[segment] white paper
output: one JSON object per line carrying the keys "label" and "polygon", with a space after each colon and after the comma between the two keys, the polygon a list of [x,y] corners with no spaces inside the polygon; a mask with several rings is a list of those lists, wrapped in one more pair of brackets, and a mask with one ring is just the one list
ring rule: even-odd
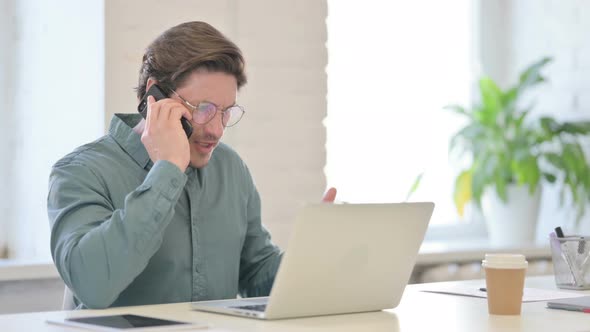
{"label": "white paper", "polygon": [[[524,288],[523,297],[523,302],[531,302],[544,301],[585,296],[585,294],[541,289],[533,288]],[[469,296],[474,297],[487,298],[487,292],[479,290],[479,287],[471,287],[463,285],[433,285],[433,288],[421,289],[421,291],[426,292],[438,293],[456,295]],[[485,288],[485,285],[480,286]]]}

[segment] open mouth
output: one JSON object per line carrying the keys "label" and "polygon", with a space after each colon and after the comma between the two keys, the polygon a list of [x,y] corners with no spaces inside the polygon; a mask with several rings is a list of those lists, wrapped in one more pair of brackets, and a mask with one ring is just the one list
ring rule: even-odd
{"label": "open mouth", "polygon": [[197,150],[202,153],[208,153],[212,151],[216,146],[217,144],[217,142],[206,142],[194,141],[195,144],[194,145]]}

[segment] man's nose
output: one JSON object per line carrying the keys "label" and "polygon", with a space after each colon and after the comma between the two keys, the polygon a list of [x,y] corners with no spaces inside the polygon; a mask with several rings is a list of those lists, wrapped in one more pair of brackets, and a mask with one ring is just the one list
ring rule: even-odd
{"label": "man's nose", "polygon": [[217,112],[214,118],[205,125],[205,133],[206,135],[215,137],[219,140],[222,136],[225,128],[222,121],[223,116],[223,112]]}

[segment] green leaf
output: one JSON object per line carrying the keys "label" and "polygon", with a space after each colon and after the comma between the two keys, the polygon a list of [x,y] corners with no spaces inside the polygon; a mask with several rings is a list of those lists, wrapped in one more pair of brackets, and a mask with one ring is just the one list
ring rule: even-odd
{"label": "green leaf", "polygon": [[410,197],[417,189],[421,181],[424,172],[422,172],[416,177],[408,193],[407,192],[406,199],[404,200],[408,201]]}
{"label": "green leaf", "polygon": [[482,110],[481,110],[484,114],[481,115],[483,120],[484,118],[486,123],[493,121],[494,123],[498,112],[499,114],[503,107],[503,94],[500,89],[492,79],[488,77],[480,78],[479,85],[482,101]]}
{"label": "green leaf", "polygon": [[581,147],[579,143],[575,142],[571,144],[571,149],[572,155],[575,161],[575,167],[577,175],[577,179],[581,182],[582,182],[582,178],[586,175],[587,175],[587,169],[588,171],[586,159],[584,152]]}
{"label": "green leaf", "polygon": [[453,197],[457,211],[460,216],[463,216],[464,212],[464,208],[467,203],[472,199],[472,193],[471,189],[472,185],[472,170],[464,170],[457,177],[455,183],[455,189]]}
{"label": "green leaf", "polygon": [[473,113],[473,118],[479,123],[485,127],[491,127],[495,125],[496,123],[496,114],[488,109],[475,109]]}
{"label": "green leaf", "polygon": [[548,142],[552,141],[555,137],[559,135],[560,131],[560,125],[553,118],[549,117],[541,117],[539,120],[539,126],[541,130],[535,134],[535,138],[534,142],[537,144],[540,144],[544,142]]}
{"label": "green leaf", "polygon": [[509,107],[514,104],[518,96],[518,89],[515,87],[511,88],[507,92],[502,95],[502,103],[504,107]]}
{"label": "green leaf", "polygon": [[529,186],[529,194],[532,195],[534,194],[538,186],[541,179],[541,172],[536,163],[535,166],[533,170],[531,170],[531,175],[528,182]]}
{"label": "green leaf", "polygon": [[556,133],[558,132],[560,127],[559,125],[553,118],[549,117],[541,117],[539,121],[543,130],[548,133]]}
{"label": "green leaf", "polygon": [[456,112],[456,113],[470,117],[471,117],[471,115],[464,107],[459,105],[454,104],[452,105],[448,105],[443,107],[444,109]]}
{"label": "green leaf", "polygon": [[538,161],[536,156],[531,155],[528,153],[523,158],[516,160],[512,160],[511,168],[516,175],[518,184],[521,185],[528,184],[530,193],[533,194],[540,180],[541,176],[541,172],[538,165]]}
{"label": "green leaf", "polygon": [[472,176],[472,190],[471,188],[473,199],[478,206],[481,206],[481,198],[485,189],[486,183],[487,185],[488,180],[486,177],[479,173],[473,173]]}
{"label": "green leaf", "polygon": [[543,154],[544,158],[551,164],[555,167],[560,170],[562,170],[566,167],[560,155],[556,153],[550,152]]}
{"label": "green leaf", "polygon": [[543,173],[544,178],[550,183],[555,183],[556,179],[557,179],[555,175],[548,173]]}
{"label": "green leaf", "polygon": [[566,185],[570,188],[570,192],[572,195],[572,199],[574,203],[578,202],[579,201],[578,196],[578,192],[575,184],[572,178],[568,176],[566,176],[565,181]]}
{"label": "green leaf", "polygon": [[570,177],[578,178],[577,176],[580,172],[583,166],[584,161],[579,159],[579,157],[575,148],[572,144],[564,144],[562,154],[562,159],[566,169]]}
{"label": "green leaf", "polygon": [[561,125],[559,132],[563,132],[574,135],[587,135],[590,131],[590,122],[579,122],[575,123],[571,122],[567,122]]}
{"label": "green leaf", "polygon": [[507,198],[506,181],[505,179],[500,172],[498,172],[495,177],[495,181],[496,191],[501,200],[506,203],[508,199]]}
{"label": "green leaf", "polygon": [[524,121],[526,117],[529,113],[529,110],[524,110],[526,111],[522,111],[520,115],[518,116],[514,122],[514,125],[517,130],[521,128]]}
{"label": "green leaf", "polygon": [[495,181],[494,179],[496,167],[499,163],[499,159],[496,155],[488,153],[482,153],[476,157],[472,167],[472,179],[471,188],[473,199],[479,207],[481,204],[481,198],[487,185],[491,184]]}
{"label": "green leaf", "polygon": [[544,82],[544,78],[541,76],[540,71],[547,64],[552,61],[552,57],[545,57],[526,68],[520,76],[519,81],[518,90],[522,92],[522,91],[531,87],[539,83]]}
{"label": "green leaf", "polygon": [[482,134],[482,129],[480,125],[474,124],[470,124],[463,128],[452,137],[449,146],[450,150],[455,149],[460,143],[466,145],[466,147],[470,147],[473,142],[479,138]]}

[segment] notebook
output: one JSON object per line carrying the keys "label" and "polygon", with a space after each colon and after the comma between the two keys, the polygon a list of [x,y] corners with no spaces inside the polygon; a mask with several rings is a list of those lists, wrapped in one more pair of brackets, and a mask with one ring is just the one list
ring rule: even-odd
{"label": "notebook", "polygon": [[572,298],[550,301],[547,304],[547,308],[556,309],[585,312],[586,313],[590,313],[590,296],[584,296],[582,297]]}

